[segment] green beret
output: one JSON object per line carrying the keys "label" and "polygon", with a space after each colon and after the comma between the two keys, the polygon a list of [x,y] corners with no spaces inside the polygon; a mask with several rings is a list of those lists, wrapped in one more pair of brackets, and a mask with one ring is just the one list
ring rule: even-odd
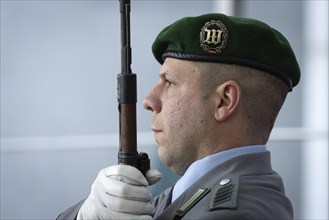
{"label": "green beret", "polygon": [[185,17],[168,26],[159,33],[152,46],[152,51],[157,61],[162,65],[166,57],[196,61],[225,63],[232,64],[238,64],[256,68],[274,75],[286,82],[291,89],[298,84],[300,77],[300,71],[299,66],[293,51],[287,39],[281,33],[262,22],[254,19],[236,17],[212,13],[214,14],[207,14],[195,17]]}

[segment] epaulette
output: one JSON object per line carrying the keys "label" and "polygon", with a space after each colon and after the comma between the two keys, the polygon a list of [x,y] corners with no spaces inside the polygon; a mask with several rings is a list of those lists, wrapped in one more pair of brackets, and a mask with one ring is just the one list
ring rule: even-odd
{"label": "epaulette", "polygon": [[228,175],[216,182],[213,188],[212,189],[210,196],[210,210],[223,209],[236,209],[237,207],[238,192],[239,186],[239,176]]}
{"label": "epaulette", "polygon": [[211,211],[219,209],[233,209],[237,208],[237,200],[239,184],[239,176],[228,175],[224,178],[222,178],[214,184],[212,188],[208,188],[204,187],[198,189],[188,201],[183,204],[180,208],[176,210],[175,216],[174,220],[180,219],[202,199],[207,195],[210,194],[210,206],[209,210]]}

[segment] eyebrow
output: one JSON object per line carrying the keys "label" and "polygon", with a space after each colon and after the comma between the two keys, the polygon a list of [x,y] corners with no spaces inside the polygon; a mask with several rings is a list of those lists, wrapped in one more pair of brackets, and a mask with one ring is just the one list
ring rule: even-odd
{"label": "eyebrow", "polygon": [[175,75],[172,71],[164,70],[166,71],[161,71],[159,74],[160,77],[164,77],[167,78],[168,77],[173,78],[177,78],[176,73]]}
{"label": "eyebrow", "polygon": [[167,76],[171,76],[169,75],[171,74],[166,71],[163,71],[159,73],[159,77],[162,78],[167,78]]}

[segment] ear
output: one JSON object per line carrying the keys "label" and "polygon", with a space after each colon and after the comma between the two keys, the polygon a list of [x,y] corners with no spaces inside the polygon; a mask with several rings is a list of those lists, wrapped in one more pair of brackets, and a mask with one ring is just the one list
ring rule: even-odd
{"label": "ear", "polygon": [[235,81],[231,80],[224,83],[217,87],[216,92],[217,108],[215,114],[215,119],[220,122],[225,120],[235,113],[237,109],[240,102],[241,96],[241,90],[240,85]]}

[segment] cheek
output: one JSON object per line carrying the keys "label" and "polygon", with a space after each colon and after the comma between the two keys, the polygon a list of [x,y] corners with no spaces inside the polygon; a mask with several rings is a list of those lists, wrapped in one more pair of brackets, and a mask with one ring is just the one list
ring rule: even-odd
{"label": "cheek", "polygon": [[176,128],[182,128],[184,124],[188,123],[188,119],[190,114],[189,110],[190,110],[189,104],[185,101],[186,100],[182,98],[174,101],[167,105],[167,115],[166,122],[171,129]]}

